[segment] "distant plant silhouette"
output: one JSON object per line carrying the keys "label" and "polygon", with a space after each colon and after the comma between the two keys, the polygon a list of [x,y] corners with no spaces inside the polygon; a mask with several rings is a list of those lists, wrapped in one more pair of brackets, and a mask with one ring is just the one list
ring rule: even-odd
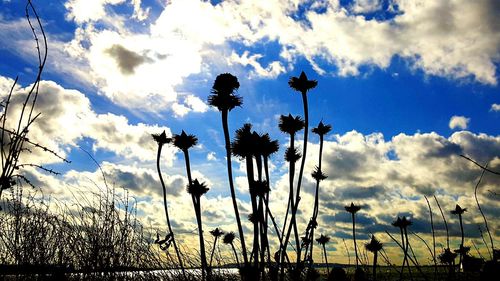
{"label": "distant plant silhouette", "polygon": [[326,244],[330,241],[330,237],[329,237],[325,235],[321,234],[319,238],[316,239],[317,242],[322,246],[325,260],[326,265],[327,269],[327,276],[329,273],[329,266],[327,256],[326,248]]}
{"label": "distant plant silhouette", "polygon": [[163,178],[160,165],[161,154],[163,146],[172,142],[172,138],[167,138],[165,131],[161,132],[163,133],[157,134],[153,134],[152,137],[156,141],[158,145],[156,166],[162,188],[163,194],[164,209],[165,213],[168,230],[169,231],[168,235],[171,239],[182,273],[185,280],[187,279],[182,259],[179,249],[177,245],[174,233],[171,224],[169,216],[167,200],[167,193],[165,184]]}
{"label": "distant plant silhouette", "polygon": [[407,227],[411,225],[412,224],[404,215],[402,218],[398,216],[396,220],[391,224],[395,227],[397,227],[400,229],[401,237],[401,244],[404,252],[404,256],[401,268],[400,275],[400,281],[401,279],[402,281],[405,264],[407,264],[408,269],[411,279],[411,268],[409,264],[409,255],[408,257],[409,242],[407,232]]}
{"label": "distant plant silhouette", "polygon": [[212,266],[212,262],[216,247],[218,239],[223,235],[224,235],[224,232],[218,228],[214,228],[216,229],[210,231],[210,234],[214,237],[214,241],[211,253],[209,265],[210,269]]}
{"label": "distant plant silhouette", "polygon": [[233,251],[233,253],[235,257],[236,263],[239,265],[238,255],[235,248],[233,243],[235,238],[235,236],[234,232],[228,232],[230,233],[226,233],[223,238],[223,243],[225,244],[229,244],[231,247]]}
{"label": "distant plant silhouette", "polygon": [[462,214],[467,211],[467,208],[461,208],[457,203],[455,209],[451,211],[451,214],[458,215],[459,219],[460,226],[461,232],[461,241],[458,252],[459,254],[459,260],[458,269],[460,272],[462,264],[464,255],[466,254],[464,251],[464,232],[463,225]]}
{"label": "distant plant silhouette", "polygon": [[242,105],[242,98],[234,93],[240,86],[237,78],[229,73],[224,73],[217,76],[212,87],[211,94],[208,99],[208,103],[212,106],[216,107],[222,114],[222,124],[223,128],[225,145],[228,176],[231,197],[240,239],[243,258],[245,266],[248,266],[248,262],[247,253],[243,230],[237,204],[232,172],[231,151],[231,145],[228,124],[228,112],[235,108]]}
{"label": "distant plant silhouette", "polygon": [[355,231],[355,215],[361,208],[362,207],[353,204],[353,202],[351,202],[351,204],[347,206],[345,206],[345,210],[351,214],[353,227],[353,241],[355,250],[356,264],[356,269],[360,268],[359,267],[359,258],[357,248],[356,238]]}
{"label": "distant plant silhouette", "polygon": [[365,245],[366,250],[373,253],[374,257],[373,258],[373,271],[372,275],[373,277],[373,281],[376,281],[377,263],[378,252],[382,250],[383,246],[383,245],[380,241],[376,239],[374,235],[372,235],[371,238],[370,242],[366,244]]}

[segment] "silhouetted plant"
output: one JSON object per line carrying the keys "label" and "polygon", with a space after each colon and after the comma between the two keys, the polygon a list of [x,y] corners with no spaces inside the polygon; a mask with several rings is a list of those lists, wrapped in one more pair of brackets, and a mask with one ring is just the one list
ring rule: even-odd
{"label": "silhouetted plant", "polygon": [[225,244],[229,244],[231,247],[233,251],[233,253],[235,257],[236,263],[239,265],[238,255],[235,248],[233,243],[235,238],[235,233],[233,232],[228,232],[230,233],[226,233],[223,238],[223,243]]}
{"label": "silhouetted plant", "polygon": [[268,257],[267,258],[270,263],[270,255],[269,240],[267,232],[268,226],[268,219],[270,212],[269,207],[268,209],[269,203],[269,194],[270,188],[271,182],[270,184],[269,165],[269,158],[272,154],[276,153],[279,149],[279,144],[277,140],[271,140],[270,136],[266,133],[261,136],[259,141],[260,151],[262,155],[263,159],[264,171],[266,179],[264,180],[267,184],[267,191],[264,198],[264,202],[266,210],[265,215],[264,221],[263,232],[264,241]]}
{"label": "silhouetted plant", "polygon": [[[254,170],[252,158],[256,153],[256,149],[255,137],[251,130],[252,126],[248,122],[239,129],[236,132],[234,140],[232,144],[232,154],[245,160],[248,186],[252,192],[255,183]],[[254,267],[258,269],[259,263],[259,223],[258,225],[259,218],[256,194],[251,192],[250,197],[251,197],[252,213],[250,217],[254,227],[254,233],[253,246],[251,256],[254,260]],[[245,273],[249,273],[252,271],[248,268],[244,270]]]}
{"label": "silhouetted plant", "polygon": [[214,238],[213,248],[212,249],[210,258],[209,267],[212,267],[212,262],[216,247],[219,236],[220,238],[223,234],[224,236],[224,232],[218,228],[214,228],[216,229],[210,231],[210,233]]}
{"label": "silhouetted plant", "polygon": [[365,245],[366,250],[367,250],[373,253],[374,257],[373,258],[373,279],[374,281],[376,280],[377,262],[378,252],[382,250],[383,245],[380,241],[376,239],[374,235],[372,235],[370,242],[366,244]]}
{"label": "silhouetted plant", "polygon": [[183,129],[181,133],[182,134],[173,136],[173,145],[180,149],[183,152],[185,160],[186,170],[188,181],[187,191],[191,196],[196,217],[198,228],[198,232],[200,248],[200,255],[202,275],[202,279],[204,280],[208,269],[207,265],[206,256],[203,233],[201,214],[201,208],[200,199],[202,195],[209,191],[204,182],[200,183],[197,179],[193,180],[191,174],[190,162],[189,153],[189,149],[197,144],[198,140],[194,135],[187,135]]}
{"label": "silhouetted plant", "polygon": [[494,174],[499,175],[500,175],[500,173],[488,169],[488,165],[483,166],[478,163],[470,158],[463,155],[460,156],[470,161],[481,168],[482,172],[475,187],[474,192],[474,197],[479,210],[483,218],[486,230],[488,234],[490,240],[491,248],[491,260],[494,261],[495,257],[493,253],[496,251],[491,233],[489,229],[488,222],[483,212],[477,196],[477,192],[485,172],[487,171]]}
{"label": "silhouetted plant", "polygon": [[433,248],[431,253],[433,262],[434,264],[434,278],[435,280],[437,276],[438,266],[437,268],[436,250],[436,246],[435,231],[434,227],[433,214],[431,206],[429,201],[427,197],[424,194],[424,197],[427,203],[429,211],[430,223],[431,227],[432,241]]}
{"label": "silhouetted plant", "polygon": [[161,132],[163,133],[157,134],[152,134],[153,139],[157,142],[158,146],[157,153],[157,159],[156,164],[159,177],[161,185],[162,185],[163,195],[164,209],[169,233],[168,234],[171,238],[176,254],[184,279],[187,280],[187,279],[183,263],[175,238],[174,233],[172,229],[168,210],[167,197],[166,195],[167,193],[161,170],[160,165],[161,152],[164,145],[172,142],[172,138],[167,138],[165,131]]}
{"label": "silhouetted plant", "polygon": [[[290,235],[288,232],[285,237],[285,230],[287,226],[288,220],[288,215],[291,209],[293,209],[295,199],[294,196],[294,186],[295,166],[296,162],[300,159],[301,155],[295,147],[295,137],[296,133],[303,129],[305,125],[304,121],[298,116],[294,117],[290,113],[288,116],[284,115],[280,115],[279,129],[290,136],[290,144],[285,153],[285,159],[289,164],[289,197],[286,210],[282,232],[281,238],[286,240],[279,243],[285,247],[282,249],[281,260],[282,264],[284,261],[284,255],[286,255],[286,248],[288,244],[288,240]],[[296,246],[300,247],[297,228],[291,221],[290,226],[294,225],[293,226],[294,234],[296,241]]]}
{"label": "silhouetted plant", "polygon": [[461,208],[457,203],[455,209],[451,211],[451,214],[458,215],[459,219],[460,226],[461,232],[461,242],[460,244],[458,254],[459,252],[459,263],[458,267],[459,271],[461,270],[462,260],[463,262],[464,250],[464,231],[463,226],[462,215],[465,211],[466,213],[467,208]]}
{"label": "silhouetted plant", "polygon": [[224,135],[228,176],[229,184],[235,217],[237,224],[241,245],[242,253],[245,265],[248,266],[247,252],[244,237],[244,235],[238,208],[235,191],[232,172],[231,151],[231,147],[228,124],[228,115],[229,111],[242,104],[242,98],[234,93],[240,86],[237,78],[229,73],[224,73],[217,76],[212,87],[211,94],[207,100],[210,105],[218,108],[222,115],[222,123]]}
{"label": "silhouetted plant", "polygon": [[355,205],[351,202],[351,203],[349,206],[345,206],[345,210],[351,214],[353,226],[353,241],[355,250],[356,262],[356,269],[360,268],[359,267],[359,259],[358,255],[356,239],[355,230],[355,214],[362,208],[359,206]]}
{"label": "silhouetted plant", "polygon": [[409,242],[407,232],[407,227],[411,225],[411,221],[407,220],[405,216],[402,217],[402,218],[398,216],[396,220],[391,224],[394,226],[399,228],[401,233],[401,244],[404,252],[404,256],[402,265],[400,273],[400,281],[403,277],[402,278],[403,273],[405,264],[407,264],[409,273],[411,279],[411,269],[409,263],[408,256]]}
{"label": "silhouetted plant", "polygon": [[[323,150],[324,136],[331,131],[331,125],[325,125],[321,120],[317,127],[312,129],[312,132],[318,135],[320,139],[320,143],[318,165],[314,171],[311,175],[316,181],[316,185],[314,199],[315,197],[313,208],[313,214],[310,220],[306,229],[306,236],[310,241],[314,236],[314,231],[318,225],[317,220],[319,209],[319,187],[320,181],[324,180],[328,177],[322,172],[322,156]],[[308,243],[309,247],[306,248],[305,255],[305,259],[309,259],[309,267],[311,267],[313,263],[313,243]],[[306,257],[309,250],[309,258]]]}
{"label": "silhouetted plant", "polygon": [[[303,148],[302,150],[303,156],[298,176],[296,193],[295,196],[295,201],[292,205],[291,223],[288,229],[287,234],[289,238],[292,227],[296,229],[296,219],[295,217],[299,206],[301,186],[307,152],[308,137],[309,123],[308,111],[307,92],[317,86],[317,80],[309,80],[304,72],[302,71],[299,77],[291,77],[288,83],[291,88],[301,93],[303,102],[304,112],[304,124],[305,122],[304,131]],[[297,265],[300,261],[301,251],[300,243],[298,239],[298,232],[296,236],[297,258]],[[287,245],[289,239],[285,237],[285,241],[284,245]]]}
{"label": "silhouetted plant", "polygon": [[[33,148],[47,152],[67,163],[71,163],[52,150],[29,139],[28,134],[32,125],[40,115],[40,113],[34,115],[34,111],[38,96],[41,80],[41,76],[46,64],[48,47],[47,44],[47,38],[43,26],[36,10],[31,1],[28,0],[25,9],[25,15],[36,45],[37,55],[37,69],[35,81],[33,82],[20,106],[21,108],[19,115],[13,121],[10,112],[11,107],[16,105],[11,102],[12,96],[16,87],[19,77],[16,77],[5,99],[0,102],[0,108],[4,108],[0,113],[0,150],[1,166],[2,170],[0,176],[0,199],[4,190],[7,190],[19,183],[24,182],[30,186],[35,187],[31,181],[21,172],[22,168],[29,167],[33,167],[55,175],[60,174],[53,170],[38,164],[30,163],[19,163],[21,156],[32,151]],[[31,15],[35,16],[36,26],[32,23]],[[35,27],[39,30],[41,37],[40,39]]]}
{"label": "silhouetted plant", "polygon": [[329,266],[327,258],[326,246],[325,245],[330,241],[330,237],[326,236],[322,234],[321,234],[319,238],[316,239],[317,242],[322,246],[325,260],[326,265],[327,269],[327,276],[329,273]]}

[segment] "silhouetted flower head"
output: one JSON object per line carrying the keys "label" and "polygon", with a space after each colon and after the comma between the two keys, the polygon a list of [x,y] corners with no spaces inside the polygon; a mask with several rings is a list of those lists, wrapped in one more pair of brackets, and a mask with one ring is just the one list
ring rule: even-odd
{"label": "silhouetted flower head", "polygon": [[380,251],[383,247],[383,245],[380,241],[376,239],[374,235],[372,235],[370,242],[366,244],[365,245],[366,250],[367,250],[373,253]]}
{"label": "silhouetted flower head", "polygon": [[196,136],[186,134],[184,130],[183,129],[181,133],[182,134],[178,135],[177,134],[173,136],[173,144],[178,148],[184,151],[187,150],[196,145],[198,140]]}
{"label": "silhouetted flower head", "polygon": [[159,146],[170,143],[172,140],[172,139],[167,137],[165,131],[164,131],[160,134],[152,134],[153,139],[157,142]]}
{"label": "silhouetted flower head", "polygon": [[322,234],[321,234],[319,238],[316,239],[317,243],[318,243],[324,246],[326,244],[330,241],[330,237],[326,236]]}
{"label": "silhouetted flower head", "polygon": [[323,136],[331,131],[331,125],[325,125],[321,120],[317,127],[313,128],[312,131],[312,132],[321,136]]}
{"label": "silhouetted flower head", "polygon": [[299,152],[297,148],[288,147],[285,153],[285,160],[288,162],[294,162],[294,163],[298,161],[301,157],[301,153]]}
{"label": "silhouetted flower head", "polygon": [[280,118],[279,125],[279,129],[283,132],[288,134],[293,135],[304,128],[305,125],[304,120],[302,120],[300,116],[293,117],[290,113],[287,117],[286,115],[281,115]]}
{"label": "silhouetted flower head", "polygon": [[403,229],[411,225],[413,223],[404,216],[402,218],[398,216],[396,220],[391,224],[394,226]]}
{"label": "silhouetted flower head", "polygon": [[217,94],[224,95],[229,95],[234,93],[234,91],[238,89],[240,85],[238,81],[237,77],[229,73],[222,73],[217,76],[212,87],[212,91]]}
{"label": "silhouetted flower head", "polygon": [[345,206],[345,210],[350,213],[353,214],[357,213],[361,208],[360,206],[354,205],[351,201],[351,204],[347,206]]}
{"label": "silhouetted flower head", "polygon": [[223,243],[226,244],[232,244],[235,238],[235,233],[233,232],[228,232],[230,233],[226,233],[223,238]]}
{"label": "silhouetted flower head", "polygon": [[328,177],[319,169],[320,168],[316,166],[314,171],[311,175],[315,180],[320,181],[324,180]]}
{"label": "silhouetted flower head", "polygon": [[223,235],[225,233],[222,230],[217,227],[218,228],[214,228],[216,229],[210,231],[210,234],[213,236],[218,238],[219,237]]}
{"label": "silhouetted flower head", "polygon": [[316,222],[316,218],[311,218],[308,224],[308,228],[311,229],[315,229],[318,225],[317,220]]}
{"label": "silhouetted flower head", "polygon": [[259,145],[260,147],[261,152],[264,157],[268,157],[272,154],[276,153],[279,149],[279,144],[277,140],[271,140],[269,134],[266,133],[261,136],[260,137]]}
{"label": "silhouetted flower head", "polygon": [[248,220],[253,224],[255,224],[259,222],[260,218],[260,216],[259,215],[254,213],[250,213],[248,216]]}
{"label": "silhouetted flower head", "polygon": [[232,143],[232,154],[238,157],[243,158],[254,155],[255,151],[255,146],[253,134],[251,131],[252,125],[247,123],[240,128],[236,131],[235,137]]}
{"label": "silhouetted flower head", "polygon": [[301,239],[301,243],[303,246],[304,247],[310,244],[311,243],[311,239],[305,236],[302,236]]}
{"label": "silhouetted flower head", "polygon": [[461,208],[457,203],[455,209],[451,211],[451,214],[460,215],[467,211],[467,208]]}
{"label": "silhouetted flower head", "polygon": [[457,256],[457,254],[452,252],[449,248],[444,249],[444,252],[439,255],[438,254],[438,258],[442,264],[452,264]]}
{"label": "silhouetted flower head", "polygon": [[253,182],[250,187],[250,194],[254,196],[265,197],[266,194],[270,191],[269,188],[267,181],[263,180],[265,181],[253,181]]}
{"label": "silhouetted flower head", "polygon": [[288,83],[291,88],[302,93],[306,93],[307,91],[316,87],[317,85],[317,81],[315,80],[308,80],[306,74],[302,71],[299,77],[292,77],[290,78]]}
{"label": "silhouetted flower head", "polygon": [[241,106],[242,102],[242,98],[233,93],[238,89],[240,85],[238,81],[237,77],[229,73],[224,73],[217,76],[212,87],[211,94],[208,98],[208,103],[212,106],[217,107],[219,111],[230,110],[237,106]]}
{"label": "silhouetted flower head", "polygon": [[197,180],[199,179],[194,179],[191,184],[188,185],[188,190],[187,188],[188,193],[198,198],[202,196],[201,195],[205,194],[209,189],[204,182],[201,183]]}

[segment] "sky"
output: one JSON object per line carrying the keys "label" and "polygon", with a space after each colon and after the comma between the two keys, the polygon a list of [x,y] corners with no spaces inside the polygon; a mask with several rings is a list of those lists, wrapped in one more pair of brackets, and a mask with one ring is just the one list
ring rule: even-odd
{"label": "sky", "polygon": [[[358,214],[360,239],[367,240],[370,233],[378,233],[397,256],[397,250],[384,234],[385,230],[396,231],[389,224],[399,215],[407,215],[414,221],[413,230],[428,238],[430,229],[427,205],[423,196],[436,196],[448,215],[453,243],[459,244],[458,220],[448,213],[458,204],[470,210],[464,217],[468,237],[484,248],[478,229],[482,223],[472,194],[481,170],[458,155],[465,154],[496,171],[500,171],[500,2],[493,0],[351,0],[200,1],[196,0],[63,0],[57,1],[34,1],[48,38],[48,62],[43,74],[36,111],[42,113],[30,132],[30,138],[52,149],[69,160],[69,164],[37,150],[23,160],[58,170],[62,175],[55,176],[33,168],[24,171],[44,193],[68,203],[96,186],[103,186],[101,173],[84,148],[97,161],[113,187],[128,190],[137,201],[138,214],[146,225],[165,230],[161,192],[155,167],[157,145],[150,135],[165,130],[168,136],[185,131],[198,137],[200,143],[190,151],[194,177],[206,182],[210,189],[202,201],[205,227],[236,231],[227,180],[224,144],[220,112],[206,104],[215,76],[228,71],[238,77],[243,105],[229,113],[230,134],[249,121],[258,133],[267,133],[279,141],[281,149],[271,160],[271,207],[279,219],[286,209],[288,167],[282,155],[289,140],[278,128],[279,115],[285,114],[303,115],[301,96],[288,87],[288,80],[303,71],[319,85],[309,92],[310,128],[322,121],[332,125],[333,130],[326,138],[322,166],[329,177],[320,186],[319,232],[331,236],[330,253],[334,262],[346,262],[343,240],[350,241],[350,221],[343,207],[352,201],[364,207]],[[18,104],[35,77],[36,68],[34,42],[24,14],[24,1],[0,0],[0,95],[4,98],[18,75],[13,102]],[[166,146],[162,156],[162,169],[167,182],[174,228],[185,242],[194,241],[195,218],[187,191],[183,156],[174,147]],[[499,177],[487,173],[481,185],[479,195],[496,241],[500,243],[500,224],[492,219],[499,216]],[[310,134],[299,223],[304,228],[310,218],[314,181],[309,175],[317,164],[318,138]],[[242,214],[248,214],[250,210],[243,162],[234,159],[235,178]],[[438,222],[439,243],[443,243],[444,227]],[[416,241],[418,252],[425,256],[425,248]],[[436,216],[437,206],[431,201]]]}

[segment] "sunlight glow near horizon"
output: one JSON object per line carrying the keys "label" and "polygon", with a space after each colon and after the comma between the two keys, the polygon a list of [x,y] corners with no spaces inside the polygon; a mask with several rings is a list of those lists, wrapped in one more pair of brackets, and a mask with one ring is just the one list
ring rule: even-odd
{"label": "sunlight glow near horizon", "polygon": [[[208,230],[218,226],[235,231],[233,213],[229,203],[224,144],[219,112],[205,105],[214,80],[219,73],[229,72],[237,76],[241,85],[237,93],[243,97],[243,107],[231,110],[229,124],[231,134],[244,123],[251,122],[256,131],[269,134],[280,142],[280,152],[272,157],[272,206],[277,214],[285,211],[288,167],[282,156],[289,140],[277,128],[279,114],[303,115],[300,95],[288,87],[287,80],[304,70],[309,78],[318,80],[318,87],[309,93],[310,127],[315,127],[321,119],[334,127],[326,139],[323,164],[329,177],[321,186],[320,228],[317,233],[326,233],[334,238],[335,258],[345,263],[343,239],[350,239],[349,225],[344,219],[343,206],[353,201],[366,206],[360,213],[360,240],[368,240],[368,234],[392,230],[390,223],[398,214],[406,214],[415,221],[415,231],[428,235],[427,206],[422,196],[436,194],[447,212],[458,203],[474,211],[464,217],[471,239],[479,239],[477,232],[478,215],[472,195],[480,171],[457,155],[466,154],[496,170],[500,170],[500,89],[498,85],[500,48],[500,6],[492,1],[416,1],[239,1],[215,1],[179,0],[166,2],[140,0],[135,7],[130,1],[71,0],[36,3],[49,39],[49,57],[38,107],[43,116],[33,132],[33,137],[65,154],[74,163],[67,165],[41,155],[32,155],[32,160],[54,167],[64,175],[55,177],[32,170],[33,175],[41,175],[42,190],[67,198],[67,192],[58,188],[69,181],[75,186],[91,178],[101,184],[100,175],[92,161],[77,146],[92,152],[114,185],[128,189],[138,198],[141,216],[157,228],[165,226],[161,210],[161,192],[155,168],[156,145],[149,135],[166,129],[169,136],[184,130],[199,137],[199,145],[191,151],[194,176],[208,183],[210,190],[202,202]],[[15,1],[1,1],[0,33],[5,40],[0,47],[0,86],[2,98],[16,75],[20,76],[21,87],[27,87],[33,77],[33,43],[24,18],[22,4]],[[173,218],[181,234],[195,229],[194,215],[185,191],[186,181],[182,154],[171,146],[163,152],[164,170],[172,197]],[[318,139],[313,134],[304,177],[303,213],[300,224],[305,225],[310,217],[313,183],[309,175],[317,163]],[[483,182],[481,199],[489,217],[499,217],[498,197],[487,193],[488,189],[498,192],[500,180],[490,174]],[[233,161],[238,193],[248,214],[248,193],[244,178],[244,164]],[[446,16],[437,17],[445,4],[452,17],[462,17],[449,27]],[[500,240],[499,223],[493,220],[494,239]],[[450,218],[452,235],[457,235],[456,219]]]}

